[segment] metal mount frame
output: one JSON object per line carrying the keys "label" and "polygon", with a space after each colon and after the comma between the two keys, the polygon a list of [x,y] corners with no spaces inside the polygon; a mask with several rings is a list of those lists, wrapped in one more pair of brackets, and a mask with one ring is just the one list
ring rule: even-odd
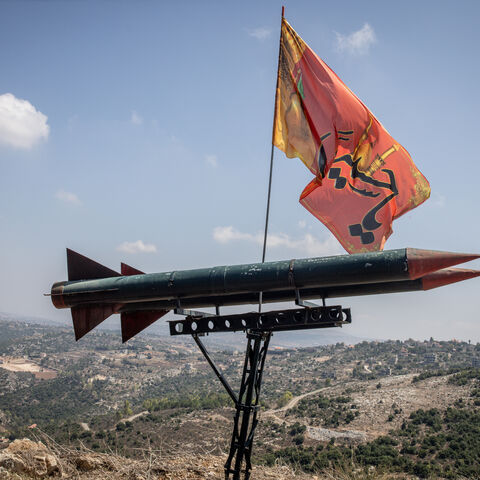
{"label": "metal mount frame", "polygon": [[175,309],[175,313],[187,314],[186,319],[169,321],[170,335],[201,334],[219,332],[252,331],[276,331],[336,327],[351,322],[351,316],[350,309],[339,306],[317,306],[309,302],[302,302],[302,308],[261,313],[257,312],[250,312],[242,314],[222,315],[215,315],[196,311]]}
{"label": "metal mount frame", "polygon": [[[258,421],[259,402],[262,378],[269,343],[272,332],[248,332],[247,337],[247,345],[244,365],[238,400],[236,404],[236,411],[229,455],[225,464],[225,479],[229,479],[232,473],[234,480],[239,480],[242,470],[242,465],[245,480],[249,480],[251,468],[251,456],[254,436]],[[235,460],[233,468],[231,463]]]}
{"label": "metal mount frame", "polygon": [[[205,312],[182,309],[179,304],[174,313],[187,316],[184,320],[169,321],[171,335],[191,335],[214,372],[233,401],[236,409],[229,453],[225,466],[225,479],[240,480],[242,473],[245,480],[249,479],[252,466],[251,459],[254,435],[258,422],[259,402],[262,379],[269,342],[274,331],[338,327],[351,322],[350,309],[337,306],[322,306],[302,301],[297,290],[295,303],[304,308],[266,312],[252,312],[244,314],[220,315],[219,308],[216,309],[216,315]],[[233,390],[219,368],[218,368],[200,338],[209,332],[247,331],[247,343],[243,371],[238,396]]]}

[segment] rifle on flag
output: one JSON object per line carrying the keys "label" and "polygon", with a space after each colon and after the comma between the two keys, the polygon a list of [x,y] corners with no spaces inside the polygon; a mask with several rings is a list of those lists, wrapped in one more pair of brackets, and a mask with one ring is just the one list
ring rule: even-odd
{"label": "rifle on flag", "polygon": [[290,158],[299,157],[315,177],[305,188],[300,197],[300,203],[316,217],[326,225],[349,253],[356,253],[383,249],[385,242],[392,232],[393,220],[424,202],[430,195],[429,183],[416,167],[406,149],[392,138],[388,132],[369,110],[349,89],[340,79],[308,46],[282,16],[281,36],[273,134],[272,142]]}

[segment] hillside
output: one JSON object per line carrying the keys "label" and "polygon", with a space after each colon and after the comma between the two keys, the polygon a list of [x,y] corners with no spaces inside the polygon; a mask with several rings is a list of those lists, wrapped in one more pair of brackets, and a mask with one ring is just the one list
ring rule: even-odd
{"label": "hillside", "polygon": [[[432,339],[422,342],[413,341],[363,342],[354,345],[339,344],[306,348],[272,348],[269,354],[262,393],[262,405],[254,452],[257,475],[269,475],[273,466],[281,464],[310,476],[326,476],[331,469],[346,469],[358,475],[378,474],[444,478],[474,477],[480,470],[480,370],[480,346],[457,341],[441,342]],[[0,437],[0,446],[7,448],[16,439],[30,438],[57,445],[56,455],[86,449],[94,456],[113,452],[130,462],[145,462],[145,456],[155,455],[156,462],[169,463],[170,470],[187,456],[194,470],[206,462],[208,472],[221,477],[225,453],[228,448],[234,410],[230,400],[191,340],[157,336],[144,336],[122,345],[118,336],[109,332],[95,332],[75,344],[71,329],[3,321],[0,343]],[[206,337],[205,341],[217,363],[233,385],[237,385],[243,361],[243,352],[224,347]]]}

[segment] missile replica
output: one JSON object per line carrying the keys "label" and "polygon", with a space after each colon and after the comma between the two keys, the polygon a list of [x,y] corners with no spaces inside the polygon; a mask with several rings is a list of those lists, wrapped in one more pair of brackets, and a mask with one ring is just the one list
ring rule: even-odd
{"label": "missile replica", "polygon": [[[247,264],[148,274],[122,263],[121,274],[67,248],[68,281],[57,282],[52,287],[50,295],[55,308],[71,308],[75,335],[78,340],[112,314],[121,314],[122,338],[125,342],[171,310],[197,318],[200,312],[189,312],[184,308],[215,307],[218,313],[209,320],[209,314],[201,311],[211,331],[247,330],[253,328],[247,314],[233,315],[223,318],[219,314],[219,307],[258,303],[262,291],[262,303],[294,301],[307,310],[317,306],[303,300],[427,290],[479,276],[480,271],[448,268],[479,258],[480,255],[424,250],[408,248],[359,254]],[[256,326],[262,325],[264,329],[288,329],[291,321],[274,312],[268,312],[255,317]],[[349,320],[349,309],[330,308],[326,326],[342,320]],[[171,334],[193,333],[200,324],[190,322],[185,332],[186,323],[171,322]],[[302,317],[303,313],[293,312],[293,319],[304,318],[305,328],[315,328],[313,317]],[[318,311],[318,315],[326,312]]]}
{"label": "missile replica", "polygon": [[[225,478],[239,480],[242,470],[248,480],[251,466],[250,455],[256,426],[261,382],[270,339],[273,332],[318,328],[340,327],[351,322],[350,309],[335,305],[326,305],[325,299],[329,298],[427,290],[479,276],[480,271],[451,267],[480,257],[480,255],[433,251],[407,248],[389,251],[227,266],[148,274],[122,263],[120,274],[67,248],[68,281],[57,282],[52,287],[50,295],[55,308],[71,308],[75,336],[78,340],[112,314],[121,314],[122,341],[127,341],[171,310],[176,314],[183,315],[183,319],[169,321],[171,335],[191,335],[205,358],[235,405],[234,424],[229,456],[225,464]],[[244,367],[238,392],[234,390],[207,350],[200,337],[205,334],[230,331],[245,331],[247,339]],[[298,308],[262,312],[258,309],[251,312],[220,315],[220,307],[226,306],[283,302],[294,301]],[[215,307],[216,314],[186,308]],[[307,299],[322,299],[322,305],[313,304]]]}

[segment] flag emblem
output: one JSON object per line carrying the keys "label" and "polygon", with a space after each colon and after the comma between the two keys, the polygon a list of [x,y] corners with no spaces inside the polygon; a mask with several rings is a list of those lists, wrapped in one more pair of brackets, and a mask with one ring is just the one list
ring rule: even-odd
{"label": "flag emblem", "polygon": [[312,51],[283,18],[281,38],[273,136],[273,143],[290,158],[298,157],[315,176],[300,195],[300,203],[328,227],[348,252],[352,253],[381,250],[392,231],[392,221],[425,201],[430,196],[430,186],[425,178],[416,167],[407,151],[388,132],[369,110],[348,88],[330,68]]}

